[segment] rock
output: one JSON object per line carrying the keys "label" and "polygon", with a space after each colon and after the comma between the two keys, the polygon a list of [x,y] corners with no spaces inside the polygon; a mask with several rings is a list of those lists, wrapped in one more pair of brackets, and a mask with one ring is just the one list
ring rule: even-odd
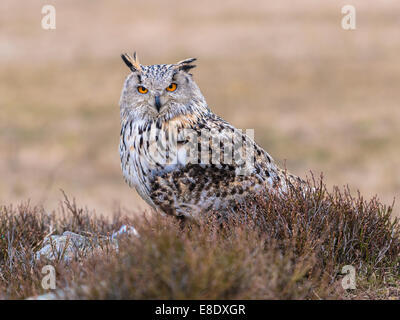
{"label": "rock", "polygon": [[[89,287],[84,285],[78,288],[74,288],[68,287],[62,289],[58,289],[48,293],[27,298],[26,300],[58,300],[75,299],[78,293],[84,293],[88,294],[89,292]],[[99,285],[104,287],[105,285],[104,281],[103,281],[99,283]]]}
{"label": "rock", "polygon": [[110,244],[118,251],[118,240],[121,236],[132,235],[138,237],[139,235],[135,228],[131,226],[123,225],[119,230],[113,233],[110,237],[104,236],[95,236],[91,237],[83,236],[73,232],[66,231],[61,235],[51,235],[46,237],[43,241],[42,248],[36,252],[36,259],[43,257],[49,260],[63,260],[67,262],[75,258],[80,258],[86,255],[90,251],[101,246],[103,244]]}
{"label": "rock", "polygon": [[134,227],[125,225],[123,225],[118,231],[113,233],[111,237],[112,241],[113,240],[117,238],[122,235],[126,234],[129,235],[133,235],[137,237],[139,237],[139,235],[137,231]]}
{"label": "rock", "polygon": [[[65,263],[77,258],[82,258],[95,249],[99,248],[103,245],[110,245],[118,252],[118,240],[124,236],[132,236],[139,237],[137,230],[131,226],[124,225],[117,231],[113,232],[111,236],[96,235],[90,236],[84,236],[70,231],[66,231],[61,235],[49,235],[44,238],[41,249],[36,252],[35,257],[36,259],[45,258],[49,260],[63,260]],[[67,288],[60,289],[41,295],[27,298],[27,300],[47,300],[66,299],[75,296],[76,292],[75,289],[67,287]],[[81,287],[80,290],[87,290],[87,287]]]}
{"label": "rock", "polygon": [[28,298],[25,300],[62,300],[67,299],[67,292],[72,291],[68,288],[66,288],[62,290],[57,290],[54,292],[47,293],[42,295],[34,296]]}
{"label": "rock", "polygon": [[111,235],[110,240],[114,245],[117,251],[118,251],[119,246],[118,245],[118,239],[122,236],[130,236],[132,235],[136,237],[139,237],[139,235],[137,231],[134,227],[125,225],[123,225],[119,230],[115,232]]}
{"label": "rock", "polygon": [[43,244],[41,249],[36,252],[36,259],[41,259],[39,258],[44,257],[50,260],[61,260],[68,261],[74,258],[81,256],[85,253],[88,248],[93,248],[94,242],[87,237],[69,231],[65,231],[62,235],[51,235],[47,237],[43,240]]}

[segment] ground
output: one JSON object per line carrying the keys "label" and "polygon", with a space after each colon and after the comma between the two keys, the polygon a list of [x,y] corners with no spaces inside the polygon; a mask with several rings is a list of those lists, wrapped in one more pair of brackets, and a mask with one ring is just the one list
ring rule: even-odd
{"label": "ground", "polygon": [[[394,299],[400,299],[400,221],[391,216],[392,208],[384,206],[375,199],[366,200],[359,196],[351,196],[348,190],[336,190],[330,194],[317,180],[314,191],[294,190],[284,196],[271,193],[266,197],[250,198],[246,205],[239,205],[236,215],[221,223],[213,212],[204,213],[204,219],[184,224],[174,217],[128,211],[111,212],[104,218],[92,210],[85,209],[67,196],[58,211],[50,214],[42,208],[27,204],[17,207],[0,207],[0,299],[46,298],[99,299]],[[54,292],[42,285],[49,268],[54,268]],[[351,277],[354,287],[346,287],[345,277]],[[345,275],[345,269],[354,271],[349,275]]]}

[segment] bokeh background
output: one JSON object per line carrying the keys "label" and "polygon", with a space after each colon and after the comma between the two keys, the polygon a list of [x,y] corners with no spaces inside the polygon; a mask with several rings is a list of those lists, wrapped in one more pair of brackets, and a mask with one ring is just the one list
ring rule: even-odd
{"label": "bokeh background", "polygon": [[[365,197],[376,195],[389,205],[400,191],[400,1],[343,1],[298,0],[282,1],[153,1],[1,0],[0,6],[0,204],[17,204],[30,199],[32,204],[43,204],[48,211],[54,209],[62,197],[61,188],[80,203],[105,214],[119,207],[131,209],[147,207],[124,182],[120,170],[118,147],[119,137],[119,97],[124,79],[129,72],[119,57],[120,53],[137,51],[142,64],[171,63],[192,56],[199,58],[194,76],[213,110],[239,128],[254,128],[256,140],[278,161],[294,173],[303,177],[311,171],[318,175],[323,171],[328,187],[348,185],[355,192],[358,188]],[[357,30],[347,32],[341,28],[341,7],[346,4],[355,5],[357,12]],[[47,3],[56,7],[57,30],[41,29],[41,9]]]}

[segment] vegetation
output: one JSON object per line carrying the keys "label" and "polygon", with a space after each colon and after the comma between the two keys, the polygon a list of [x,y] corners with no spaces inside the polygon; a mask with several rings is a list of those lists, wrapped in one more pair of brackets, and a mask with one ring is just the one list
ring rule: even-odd
{"label": "vegetation", "polygon": [[[56,268],[57,280],[57,289],[69,288],[66,297],[82,299],[377,299],[400,298],[400,220],[391,216],[392,208],[383,205],[375,199],[366,202],[360,195],[353,197],[348,190],[335,189],[329,193],[322,183],[315,184],[315,191],[298,192],[294,191],[284,196],[270,195],[253,199],[245,205],[238,205],[240,213],[221,223],[216,221],[214,213],[207,216],[200,223],[182,223],[174,218],[155,214],[139,215],[117,212],[111,220],[96,215],[66,199],[59,212],[48,214],[42,209],[28,204],[14,208],[10,206],[0,208],[0,298],[21,299],[47,292],[41,288],[41,270],[44,265],[51,264]],[[124,224],[134,225],[140,236],[127,236],[120,239],[118,250],[105,243],[85,256],[66,262],[61,258],[57,261],[35,260],[34,255],[39,248],[44,237],[50,233],[59,234],[67,230],[95,238],[109,234]],[[342,275],[341,270],[344,265],[353,265],[356,269],[356,290],[344,290],[341,285]]]}

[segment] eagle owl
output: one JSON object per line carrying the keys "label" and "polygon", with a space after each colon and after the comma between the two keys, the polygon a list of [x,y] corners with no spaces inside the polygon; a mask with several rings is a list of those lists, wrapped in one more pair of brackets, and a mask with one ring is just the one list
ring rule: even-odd
{"label": "eagle owl", "polygon": [[190,72],[196,59],[191,58],[172,64],[141,66],[135,52],[133,56],[122,54],[122,59],[131,71],[125,81],[120,99],[121,130],[119,147],[122,172],[127,183],[136,189],[142,198],[159,212],[176,216],[197,219],[202,213],[209,212],[228,213],[249,196],[268,191],[284,192],[291,186],[304,184],[302,180],[279,168],[270,155],[253,141],[249,135],[237,129],[211,111],[205,99]]}

